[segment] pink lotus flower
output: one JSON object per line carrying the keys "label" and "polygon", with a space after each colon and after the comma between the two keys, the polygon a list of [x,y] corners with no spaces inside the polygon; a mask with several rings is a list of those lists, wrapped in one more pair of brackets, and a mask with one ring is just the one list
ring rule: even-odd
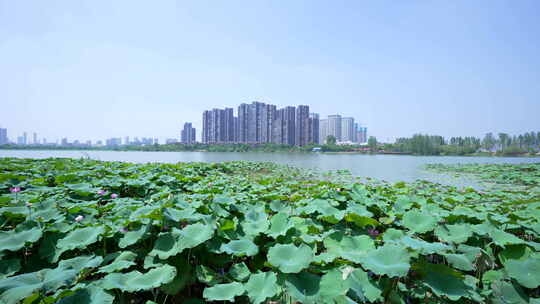
{"label": "pink lotus flower", "polygon": [[76,222],[80,222],[85,218],[81,215],[80,215],[76,217],[75,220]]}
{"label": "pink lotus flower", "polygon": [[111,193],[111,199],[115,199],[118,198],[118,194],[113,193],[112,195]]}
{"label": "pink lotus flower", "polygon": [[13,193],[17,193],[21,191],[21,188],[19,187],[12,187],[11,189],[10,187],[10,192]]}
{"label": "pink lotus flower", "polygon": [[102,189],[101,189],[97,191],[97,194],[100,195],[105,195],[106,193],[106,191]]}
{"label": "pink lotus flower", "polygon": [[378,230],[374,229],[368,229],[368,231],[369,235],[373,237],[377,237],[380,234]]}
{"label": "pink lotus flower", "polygon": [[32,207],[32,203],[28,202],[27,203],[26,201],[25,206],[29,208]]}

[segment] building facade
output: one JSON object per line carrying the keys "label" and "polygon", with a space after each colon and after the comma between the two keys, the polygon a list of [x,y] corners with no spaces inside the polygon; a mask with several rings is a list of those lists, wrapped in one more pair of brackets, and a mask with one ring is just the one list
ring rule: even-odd
{"label": "building facade", "polygon": [[356,130],[354,124],[354,118],[350,117],[343,117],[341,120],[341,134],[340,141],[343,142],[348,142],[352,143],[355,142],[355,137]]}
{"label": "building facade", "polygon": [[334,136],[338,142],[341,141],[341,132],[342,126],[341,115],[329,115],[327,119],[327,136]]}
{"label": "building facade", "polygon": [[184,144],[192,144],[196,143],[196,130],[197,129],[193,128],[192,123],[186,122],[184,125],[183,129],[181,132],[181,140],[180,142]]}
{"label": "building facade", "polygon": [[328,119],[321,119],[319,122],[319,144],[326,144],[326,140],[328,135]]}
{"label": "building facade", "polygon": [[305,105],[299,105],[296,110],[295,129],[295,145],[300,146],[304,146],[308,144],[309,138],[309,106]]}
{"label": "building facade", "polygon": [[8,140],[7,132],[7,128],[0,128],[0,145],[4,145],[9,143]]}

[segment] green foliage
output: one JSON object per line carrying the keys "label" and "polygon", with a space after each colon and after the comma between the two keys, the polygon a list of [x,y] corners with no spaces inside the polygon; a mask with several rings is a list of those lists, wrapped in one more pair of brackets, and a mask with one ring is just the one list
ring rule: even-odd
{"label": "green foliage", "polygon": [[[213,301],[248,303],[534,303],[539,298],[540,268],[540,164],[514,165],[496,165],[432,166],[434,171],[472,174],[482,181],[490,181],[490,187],[482,190],[454,188],[423,181],[391,184],[375,180],[360,184],[345,175],[325,175],[268,163],[235,162],[223,163],[136,164],[62,159],[0,159],[0,303],[201,303]],[[98,189],[120,195],[116,199],[97,194]],[[23,190],[16,195],[8,190],[16,185]]]}

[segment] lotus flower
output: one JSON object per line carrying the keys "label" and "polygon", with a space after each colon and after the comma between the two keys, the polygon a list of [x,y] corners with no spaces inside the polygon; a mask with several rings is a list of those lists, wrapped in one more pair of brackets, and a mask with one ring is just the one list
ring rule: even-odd
{"label": "lotus flower", "polygon": [[32,203],[28,202],[27,203],[26,201],[25,206],[29,208],[32,207]]}
{"label": "lotus flower", "polygon": [[111,199],[115,199],[118,198],[118,194],[113,193],[112,195],[111,193]]}
{"label": "lotus flower", "polygon": [[75,220],[76,222],[80,222],[85,218],[81,215],[80,215],[76,217]]}
{"label": "lotus flower", "polygon": [[368,231],[369,235],[373,237],[377,237],[380,234],[378,230],[374,229],[368,229]]}
{"label": "lotus flower", "polygon": [[21,188],[19,187],[12,187],[11,189],[10,187],[10,192],[13,193],[17,193],[21,191]]}
{"label": "lotus flower", "polygon": [[105,195],[106,193],[106,191],[102,189],[98,190],[97,194],[98,192],[98,195]]}

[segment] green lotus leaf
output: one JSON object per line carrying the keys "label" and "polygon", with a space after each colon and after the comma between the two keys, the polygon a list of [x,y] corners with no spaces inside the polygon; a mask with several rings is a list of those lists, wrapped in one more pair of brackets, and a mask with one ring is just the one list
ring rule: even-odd
{"label": "green lotus leaf", "polygon": [[415,233],[425,233],[431,231],[435,229],[437,225],[437,218],[432,214],[427,213],[416,210],[412,210],[407,212],[404,214],[402,223],[404,227]]}
{"label": "green lotus leaf", "polygon": [[226,253],[238,256],[255,256],[258,252],[258,248],[251,240],[245,239],[240,240],[234,240],[226,244],[222,244],[220,248],[220,252],[226,252]]}
{"label": "green lotus leaf", "polygon": [[502,247],[506,245],[518,244],[522,244],[526,242],[519,238],[514,235],[498,229],[492,230],[489,234],[492,239],[494,243]]}
{"label": "green lotus leaf", "polygon": [[320,283],[321,277],[317,275],[306,272],[300,272],[302,273],[287,275],[284,280],[286,292],[291,296],[294,301],[305,304],[316,303],[320,303]]}
{"label": "green lotus leaf", "polygon": [[137,271],[133,271],[128,273],[112,273],[105,276],[100,282],[101,287],[106,290],[117,289],[126,292],[133,292],[157,288],[172,281],[176,275],[176,268],[169,265],[165,265],[152,269],[144,274]]}
{"label": "green lotus leaf", "polygon": [[45,292],[54,291],[62,287],[69,286],[74,283],[78,272],[72,269],[70,270],[59,268],[54,269],[44,269],[37,272],[28,273],[6,278],[7,279],[0,280],[0,303],[10,304],[14,304],[31,295],[37,290],[41,290]]}
{"label": "green lotus leaf", "polygon": [[118,246],[121,248],[125,248],[134,244],[138,242],[145,234],[148,230],[148,226],[144,225],[141,225],[137,230],[129,231],[125,233],[123,237],[119,240]]}
{"label": "green lotus leaf", "polygon": [[464,283],[464,276],[460,273],[442,264],[422,264],[420,271],[424,276],[424,284],[430,288],[435,294],[441,297],[448,297],[451,301],[456,301],[463,297],[468,297],[469,295],[470,287]]}
{"label": "green lotus leaf", "polygon": [[219,274],[210,268],[206,266],[202,265],[197,265],[196,272],[197,279],[201,282],[211,286],[215,285],[222,282],[224,278],[223,277],[223,276]]}
{"label": "green lotus leaf", "polygon": [[27,230],[18,229],[9,231],[0,231],[0,252],[6,250],[13,251],[17,251],[24,247],[28,243],[32,243],[36,242],[42,237],[42,231],[39,227],[35,227]]}
{"label": "green lotus leaf", "polygon": [[98,272],[99,273],[109,273],[116,272],[121,270],[126,269],[136,264],[135,262],[134,262],[137,256],[135,253],[128,251],[123,251],[118,257],[117,256],[113,262],[107,265],[100,268]]}
{"label": "green lotus leaf", "polygon": [[386,230],[383,235],[383,239],[385,242],[396,241],[400,240],[401,238],[405,236],[405,234],[402,230],[398,230],[393,228],[389,228],[391,229]]}
{"label": "green lotus leaf", "polygon": [[214,233],[214,229],[212,226],[199,223],[190,225],[181,230],[174,228],[172,232],[159,234],[158,238],[153,249],[148,255],[156,255],[161,259],[167,259],[172,256],[179,254],[186,249],[195,247],[210,239]]}
{"label": "green lotus leaf", "polygon": [[387,275],[390,277],[402,277],[406,275],[410,267],[409,260],[410,260],[410,256],[403,246],[388,244],[380,247],[375,250],[369,251],[367,255],[361,258],[360,262],[364,268],[370,270],[376,274],[381,275]]}
{"label": "green lotus leaf", "polygon": [[492,303],[497,304],[504,304],[508,303],[517,304],[533,304],[529,300],[528,296],[525,293],[518,285],[503,281],[497,281],[491,284],[492,292]]}
{"label": "green lotus leaf", "polygon": [[100,256],[95,256],[81,256],[70,259],[60,261],[57,268],[63,269],[67,269],[65,270],[72,269],[78,272],[84,269],[89,268],[95,268],[99,266],[103,262],[103,258]]}
{"label": "green lotus leaf", "polygon": [[101,225],[97,227],[90,227],[80,228],[72,231],[62,239],[58,240],[56,247],[60,252],[57,253],[58,257],[64,252],[75,249],[80,249],[85,248],[90,245],[98,241],[99,237],[104,233],[104,229]]}
{"label": "green lotus leaf", "polygon": [[359,236],[347,236],[342,234],[338,232],[339,233],[334,233],[324,239],[324,245],[330,255],[343,258],[349,260],[353,262],[360,263],[362,257],[366,255],[368,251],[376,249],[373,241],[370,237],[365,235]]}
{"label": "green lotus leaf", "polygon": [[352,222],[353,223],[357,226],[361,228],[368,226],[372,226],[375,227],[380,225],[380,223],[376,220],[372,218],[366,216],[362,216],[354,213],[350,213],[345,216],[345,220],[348,222]]}
{"label": "green lotus leaf", "polygon": [[242,262],[234,265],[229,269],[229,275],[236,281],[238,281],[242,282],[247,280],[251,274],[251,273],[249,269],[246,264]]}
{"label": "green lotus leaf", "polygon": [[445,242],[453,243],[457,244],[467,242],[468,238],[472,236],[472,230],[470,225],[464,224],[457,224],[453,225],[440,226],[435,229],[435,235],[441,240]]}
{"label": "green lotus leaf", "polygon": [[270,220],[270,228],[267,232],[268,235],[274,238],[275,238],[281,235],[285,235],[289,229],[293,227],[292,223],[289,220],[289,216],[285,213],[281,212],[272,216]]}
{"label": "green lotus leaf", "polygon": [[499,254],[499,259],[503,265],[509,260],[524,260],[529,258],[533,253],[533,252],[528,246],[521,244],[523,245],[510,245],[506,246],[504,250],[502,250]]}
{"label": "green lotus leaf", "polygon": [[504,266],[509,276],[515,279],[519,283],[523,286],[531,289],[536,288],[540,285],[540,258],[529,258],[524,260],[508,260]]}
{"label": "green lotus leaf", "polygon": [[243,284],[236,282],[232,282],[234,283],[222,284],[215,285],[212,287],[206,287],[203,292],[203,296],[206,300],[213,301],[225,301],[234,302],[235,297],[244,294],[245,290]]}
{"label": "green lotus leaf", "polygon": [[241,226],[243,230],[246,234],[251,236],[255,236],[266,231],[269,227],[269,222],[267,218],[267,214],[262,210],[251,210],[246,213],[244,221],[242,221]]}
{"label": "green lotus leaf", "polygon": [[471,271],[475,270],[474,259],[475,258],[469,259],[471,258],[463,254],[444,254],[444,255],[448,262],[450,264],[455,268],[461,270],[467,271]]}
{"label": "green lotus leaf", "polygon": [[262,272],[255,274],[251,274],[248,281],[244,286],[248,296],[251,302],[257,304],[264,302],[267,298],[271,298],[277,294],[279,290],[277,283],[277,277],[275,273],[271,272]]}
{"label": "green lotus leaf", "polygon": [[58,304],[112,304],[114,300],[114,296],[110,294],[101,288],[96,286],[89,286],[78,290],[73,294],[63,298],[56,303]]}
{"label": "green lotus leaf", "polygon": [[353,297],[358,301],[362,302],[366,302],[366,300],[370,302],[374,302],[382,299],[382,290],[369,279],[368,274],[361,269],[356,269],[349,267],[348,275],[346,276],[346,280],[347,280]]}
{"label": "green lotus leaf", "polygon": [[299,248],[292,244],[277,244],[269,249],[267,257],[269,263],[278,268],[284,273],[298,273],[303,269],[307,268],[314,258],[314,255],[312,250],[309,246],[302,244]]}
{"label": "green lotus leaf", "polygon": [[321,300],[325,303],[329,303],[333,302],[340,297],[345,296],[350,286],[349,281],[343,278],[342,272],[337,269],[334,269],[323,275],[320,281],[320,294]]}
{"label": "green lotus leaf", "polygon": [[410,236],[404,236],[397,242],[395,242],[417,251],[423,254],[432,254],[436,253],[439,254],[446,252],[452,249],[451,247],[442,243],[437,242],[433,243],[427,242],[423,240],[414,238]]}
{"label": "green lotus leaf", "polygon": [[2,279],[12,275],[19,271],[21,267],[20,260],[18,259],[1,259],[0,262],[0,279]]}

